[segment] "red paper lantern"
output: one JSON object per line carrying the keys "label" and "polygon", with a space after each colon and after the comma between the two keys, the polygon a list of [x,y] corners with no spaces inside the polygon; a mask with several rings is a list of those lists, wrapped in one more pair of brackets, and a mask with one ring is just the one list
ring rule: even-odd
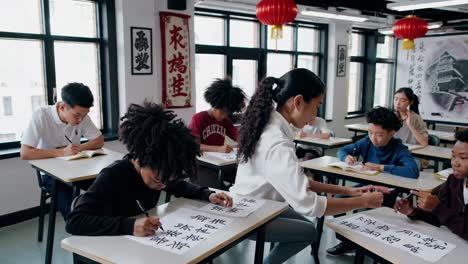
{"label": "red paper lantern", "polygon": [[399,39],[404,39],[403,44],[403,49],[408,50],[414,50],[414,39],[424,36],[428,30],[428,23],[423,19],[417,17],[413,15],[410,15],[406,17],[399,20],[394,23],[393,27],[393,31],[396,37],[401,38]]}
{"label": "red paper lantern", "polygon": [[293,0],[261,0],[256,7],[256,15],[260,22],[264,24],[273,26],[271,33],[271,39],[278,39],[282,38],[282,25],[292,22],[296,18],[298,10],[296,4]]}

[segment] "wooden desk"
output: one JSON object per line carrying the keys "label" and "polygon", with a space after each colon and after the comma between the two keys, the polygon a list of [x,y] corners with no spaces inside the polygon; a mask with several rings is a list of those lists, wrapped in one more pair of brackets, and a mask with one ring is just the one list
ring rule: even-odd
{"label": "wooden desk", "polygon": [[[452,152],[451,154],[452,149],[450,148],[441,147],[435,146],[426,146],[426,147],[419,149],[412,150],[411,152],[413,156],[430,160],[440,161],[442,162],[451,160]],[[438,167],[437,165],[436,163],[436,167]]]}
{"label": "wooden desk", "polygon": [[38,173],[42,172],[51,176],[53,180],[52,185],[48,228],[45,263],[50,264],[52,261],[53,246],[55,226],[57,189],[56,191],[56,182],[61,181],[75,188],[75,195],[79,192],[75,184],[80,181],[95,178],[100,171],[115,161],[123,158],[124,154],[105,149],[106,155],[98,156],[76,160],[69,161],[53,158],[37,160],[30,160],[29,163]]}
{"label": "wooden desk", "polygon": [[224,187],[226,187],[225,190],[228,188],[224,185],[224,170],[228,168],[238,167],[237,166],[239,161],[237,160],[226,160],[216,157],[204,154],[201,155],[203,156],[197,157],[197,158],[200,165],[212,168],[218,170],[218,178],[219,186]]}
{"label": "wooden desk", "polygon": [[400,191],[407,192],[411,190],[426,191],[430,191],[444,182],[434,177],[432,173],[424,172],[420,172],[420,175],[418,179],[414,179],[402,177],[383,172],[376,175],[368,175],[355,172],[342,170],[341,168],[329,167],[328,164],[339,161],[338,157],[324,156],[319,158],[304,161],[300,163],[301,166],[310,170],[314,173],[334,178],[340,178],[365,184],[379,184],[399,189]]}
{"label": "wooden desk", "polygon": [[[257,232],[257,236],[255,258],[255,263],[263,263],[263,250],[265,234],[264,226],[287,209],[288,204],[275,201],[266,200],[264,205],[259,209],[247,217],[243,218],[235,218],[234,222],[211,236],[205,241],[201,243],[184,253],[180,255],[138,243],[123,236],[103,236],[99,237],[77,236],[73,236],[62,240],[62,247],[67,250],[72,252],[75,260],[80,258],[85,258],[89,264],[89,260],[104,263],[132,263],[136,264],[149,263],[162,263],[171,264],[207,262],[218,256],[230,248]],[[172,201],[168,204],[164,204],[148,212],[153,215],[163,216],[181,207],[190,208],[199,208],[206,204],[206,202],[181,198]]]}
{"label": "wooden desk", "polygon": [[339,147],[352,143],[352,139],[341,138],[331,137],[327,139],[323,139],[310,137],[306,137],[304,138],[297,138],[293,141],[297,144],[301,144],[313,146],[318,147],[322,149],[322,156],[324,153],[326,148],[327,149],[335,148]]}
{"label": "wooden desk", "polygon": [[430,135],[434,135],[438,137],[442,141],[440,142],[446,144],[455,143],[456,139],[455,141],[454,133],[452,132],[441,131],[435,130],[428,130],[428,132]]}
{"label": "wooden desk", "polygon": [[[367,211],[361,213],[381,220],[387,223],[410,229],[425,234],[429,234],[434,237],[456,245],[456,248],[435,263],[442,264],[462,263],[468,249],[468,242],[453,233],[445,227],[439,228],[421,221],[412,221],[402,214],[396,213],[391,209],[386,207],[376,209]],[[381,263],[409,263],[413,264],[426,263],[430,263],[424,260],[404,251],[366,237],[341,228],[335,224],[350,216],[349,215],[327,221],[326,225],[337,233],[337,237],[344,242],[350,243],[358,248],[355,263],[360,263],[360,257],[361,253],[371,257]]]}

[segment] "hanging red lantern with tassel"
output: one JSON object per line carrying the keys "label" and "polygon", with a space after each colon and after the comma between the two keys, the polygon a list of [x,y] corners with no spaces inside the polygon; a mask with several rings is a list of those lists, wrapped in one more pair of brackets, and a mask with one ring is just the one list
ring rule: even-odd
{"label": "hanging red lantern with tassel", "polygon": [[395,22],[393,26],[393,31],[395,36],[400,39],[404,39],[403,42],[403,49],[408,50],[414,50],[415,46],[414,43],[414,39],[424,36],[428,30],[428,23],[424,19],[417,17],[413,15],[412,14]]}
{"label": "hanging red lantern with tassel", "polygon": [[282,25],[292,22],[296,18],[298,11],[296,4],[293,0],[261,0],[256,7],[256,15],[260,22],[264,24],[273,26],[271,32],[271,39],[282,39]]}

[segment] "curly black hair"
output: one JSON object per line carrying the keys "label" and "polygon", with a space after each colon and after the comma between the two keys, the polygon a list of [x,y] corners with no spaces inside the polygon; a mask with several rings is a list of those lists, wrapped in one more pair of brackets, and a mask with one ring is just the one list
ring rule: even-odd
{"label": "curly black hair", "polygon": [[[281,108],[290,98],[299,95],[303,95],[305,103],[309,103],[312,99],[320,96],[325,93],[325,86],[318,76],[309,70],[300,68],[291,70],[278,79],[273,77],[268,77],[262,80],[251,99],[246,111],[242,120],[240,132],[240,141],[238,155],[241,162],[247,162],[253,155],[255,151],[256,145],[264,129],[269,121],[271,113],[274,108],[274,102],[277,102],[277,109]],[[272,87],[276,84],[275,88]]]}
{"label": "curly black hair", "polygon": [[456,131],[455,138],[456,140],[461,142],[468,143],[468,129],[464,130],[461,130],[457,132]]}
{"label": "curly black hair", "polygon": [[221,109],[227,112],[227,113],[240,112],[242,107],[246,104],[244,102],[246,98],[245,94],[242,89],[232,84],[232,80],[228,78],[224,79],[217,79],[205,90],[204,97],[207,102],[214,108]]}
{"label": "curly black hair", "polygon": [[394,112],[387,108],[378,106],[372,109],[366,113],[367,122],[370,123],[381,126],[384,129],[388,131],[393,131],[391,130],[397,131],[401,128],[402,124],[402,123],[398,117]]}
{"label": "curly black hair", "polygon": [[129,157],[138,161],[141,167],[148,167],[157,171],[163,182],[178,180],[184,178],[185,174],[196,177],[196,156],[200,155],[200,149],[189,129],[185,125],[181,119],[175,119],[176,115],[171,110],[166,110],[160,105],[146,101],[142,105],[134,104],[130,105],[126,114],[120,119],[122,122],[120,126],[119,139],[126,147],[129,153]]}

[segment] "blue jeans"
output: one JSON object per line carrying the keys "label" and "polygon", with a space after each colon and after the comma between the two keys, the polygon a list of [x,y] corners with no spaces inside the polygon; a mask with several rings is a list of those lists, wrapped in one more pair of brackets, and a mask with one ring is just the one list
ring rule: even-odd
{"label": "blue jeans", "polygon": [[265,237],[265,241],[275,243],[275,245],[263,262],[264,264],[277,263],[282,263],[312,244],[316,240],[317,232],[316,234],[315,224],[291,208],[288,209],[288,210],[279,215],[279,217],[266,225]]}
{"label": "blue jeans", "polygon": [[[65,221],[67,220],[67,217],[71,210],[71,204],[73,200],[73,187],[62,182],[58,180],[56,182],[56,188],[57,194],[56,201],[57,209],[62,215]],[[49,193],[52,193],[52,183],[54,179],[50,175],[44,174],[42,177],[42,181],[45,188]],[[80,182],[79,187],[81,189],[87,190],[92,183],[93,183],[94,179],[88,180]]]}

